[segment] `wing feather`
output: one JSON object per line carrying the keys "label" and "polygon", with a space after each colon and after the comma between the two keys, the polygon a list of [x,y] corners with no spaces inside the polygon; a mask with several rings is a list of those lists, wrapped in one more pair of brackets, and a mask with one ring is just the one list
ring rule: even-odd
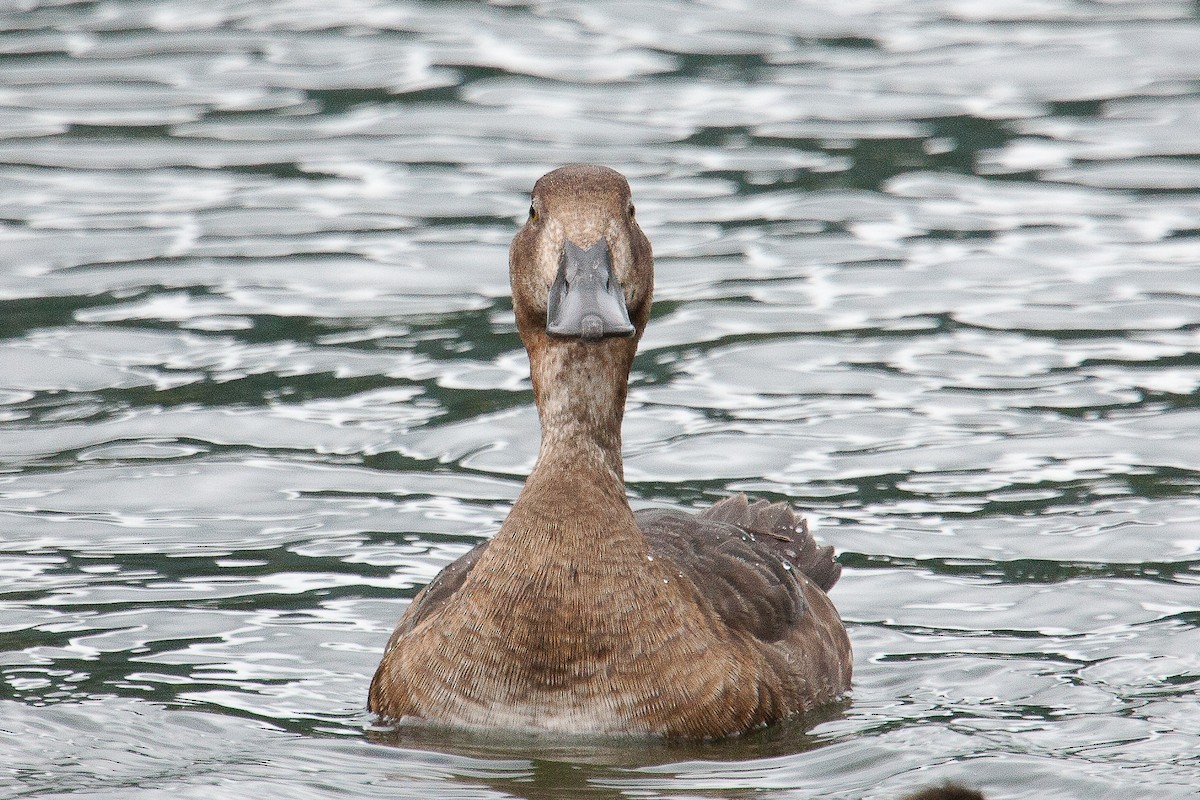
{"label": "wing feather", "polygon": [[784,503],[770,504],[763,500],[751,504],[743,494],[721,501],[698,516],[667,509],[647,509],[634,514],[654,556],[667,558],[692,583],[728,626],[748,632],[766,643],[783,640],[808,611],[800,574],[827,592],[840,576],[840,567],[834,559],[832,546],[818,547],[803,521]]}

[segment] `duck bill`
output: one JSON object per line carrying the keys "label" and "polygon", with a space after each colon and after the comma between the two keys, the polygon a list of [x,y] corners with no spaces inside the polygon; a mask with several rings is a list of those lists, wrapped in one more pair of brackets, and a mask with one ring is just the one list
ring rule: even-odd
{"label": "duck bill", "polygon": [[596,341],[608,336],[629,336],[636,332],[628,313],[623,290],[613,273],[610,248],[602,237],[596,244],[586,250],[567,240],[564,246],[556,279],[549,292],[547,312],[547,333],[557,337],[580,338],[589,341]]}

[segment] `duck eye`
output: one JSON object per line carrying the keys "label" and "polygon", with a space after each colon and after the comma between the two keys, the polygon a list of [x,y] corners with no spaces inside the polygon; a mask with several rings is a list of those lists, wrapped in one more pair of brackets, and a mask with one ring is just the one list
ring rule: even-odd
{"label": "duck eye", "polygon": [[536,222],[538,219],[538,214],[536,210],[531,203],[529,210],[529,220],[532,222]]}
{"label": "duck eye", "polygon": [[631,219],[635,217],[636,210],[634,205],[631,203],[628,207],[628,215]]}

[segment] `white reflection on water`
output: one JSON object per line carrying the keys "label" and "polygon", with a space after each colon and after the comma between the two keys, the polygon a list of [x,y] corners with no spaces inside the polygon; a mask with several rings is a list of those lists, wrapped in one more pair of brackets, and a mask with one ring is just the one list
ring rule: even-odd
{"label": "white reflection on water", "polygon": [[[895,797],[917,785],[958,778],[1005,796],[1189,796],[1200,779],[1193,695],[1197,677],[1199,299],[1195,274],[1200,205],[1195,164],[1200,37],[1191,3],[785,4],[600,2],[588,4],[38,3],[1,12],[0,184],[0,629],[6,633],[2,787],[14,793],[126,797],[130,788],[173,796],[422,797]],[[365,729],[364,689],[395,618],[436,571],[499,526],[537,452],[537,421],[507,298],[506,247],[534,179],[552,165],[574,160],[607,162],[629,174],[658,257],[657,311],[636,366],[624,436],[634,504],[696,508],[737,489],[797,500],[848,565],[833,596],[850,625],[857,656],[854,702],[826,718],[732,742],[691,747]]]}

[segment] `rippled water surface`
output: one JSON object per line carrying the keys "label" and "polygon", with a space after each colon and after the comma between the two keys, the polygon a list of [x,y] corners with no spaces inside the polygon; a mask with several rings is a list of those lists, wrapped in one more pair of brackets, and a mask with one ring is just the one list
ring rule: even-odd
{"label": "rippled water surface", "polygon": [[[1200,19],[1189,2],[709,2],[469,3],[18,0],[0,10],[0,794],[13,797],[344,798],[895,798],[909,788],[958,779],[1000,798],[1194,797],[1200,778],[1200,116]],[[507,290],[506,249],[537,175],[571,160],[607,163],[627,173],[659,261],[655,314],[635,367],[624,439],[633,504],[701,508],[734,490],[795,501],[847,565],[834,594],[857,651],[854,698],[842,709],[735,741],[693,746],[376,730],[363,709],[368,679],[404,605],[441,567],[498,527],[536,453],[537,422]]]}

